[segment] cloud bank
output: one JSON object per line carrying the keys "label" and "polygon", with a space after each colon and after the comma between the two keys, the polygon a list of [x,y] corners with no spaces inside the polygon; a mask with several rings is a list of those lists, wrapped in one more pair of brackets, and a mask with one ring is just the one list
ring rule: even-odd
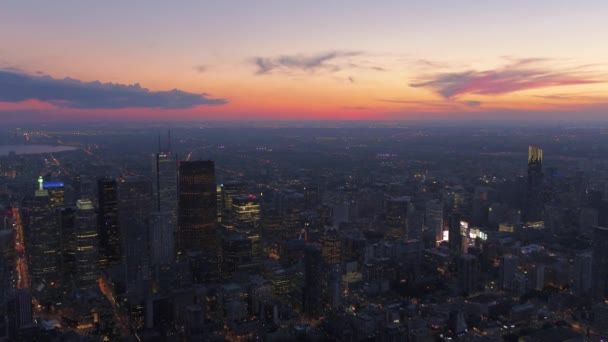
{"label": "cloud bank", "polygon": [[253,62],[257,68],[256,74],[260,75],[275,72],[301,71],[312,72],[322,70],[333,72],[341,71],[342,67],[338,60],[344,58],[359,56],[362,52],[348,51],[334,51],[312,55],[285,55],[277,57],[254,57]]}
{"label": "cloud bank", "polygon": [[543,65],[546,60],[538,58],[529,58],[514,61],[505,67],[483,71],[471,70],[460,72],[439,73],[421,77],[409,85],[413,87],[429,88],[445,98],[454,99],[467,94],[490,95],[500,95],[525,90],[549,87],[601,83],[607,81],[599,75],[584,71],[582,67],[565,70],[554,70]]}
{"label": "cloud bank", "polygon": [[201,105],[220,105],[228,103],[225,99],[217,99],[209,98],[207,94],[190,93],[176,89],[168,91],[151,91],[137,84],[129,85],[113,83],[103,83],[98,81],[86,82],[70,78],[58,79],[44,75],[32,75],[15,70],[0,70],[0,102],[19,102],[29,100],[36,100],[50,103],[56,106],[68,108],[91,109],[149,108],[170,109],[186,109]]}

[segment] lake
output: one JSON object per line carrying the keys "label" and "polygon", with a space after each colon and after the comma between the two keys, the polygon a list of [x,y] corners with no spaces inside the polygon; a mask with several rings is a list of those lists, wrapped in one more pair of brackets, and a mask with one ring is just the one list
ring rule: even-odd
{"label": "lake", "polygon": [[63,146],[41,145],[0,145],[0,156],[7,156],[13,150],[17,155],[28,154],[33,154],[54,153],[68,151],[76,150],[77,148],[69,146]]}

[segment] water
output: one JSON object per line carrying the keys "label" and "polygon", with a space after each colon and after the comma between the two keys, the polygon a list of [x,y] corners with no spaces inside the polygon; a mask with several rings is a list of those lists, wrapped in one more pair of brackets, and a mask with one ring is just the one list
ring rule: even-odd
{"label": "water", "polygon": [[67,146],[38,145],[0,145],[0,156],[7,156],[12,150],[18,155],[25,154],[33,154],[54,153],[68,151],[76,150],[78,148]]}

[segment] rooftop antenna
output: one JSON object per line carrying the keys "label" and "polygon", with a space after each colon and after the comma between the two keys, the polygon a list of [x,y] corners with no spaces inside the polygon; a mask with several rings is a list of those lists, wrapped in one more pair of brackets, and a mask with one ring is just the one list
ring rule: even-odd
{"label": "rooftop antenna", "polygon": [[160,153],[162,151],[161,148],[161,135],[159,131],[158,136],[158,152]]}

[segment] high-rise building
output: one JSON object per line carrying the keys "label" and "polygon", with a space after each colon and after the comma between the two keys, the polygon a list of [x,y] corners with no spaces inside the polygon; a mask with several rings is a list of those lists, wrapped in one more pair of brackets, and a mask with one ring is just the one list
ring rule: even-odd
{"label": "high-rise building", "polygon": [[513,255],[504,255],[501,259],[500,263],[499,274],[499,283],[501,289],[512,289],[514,286],[514,281],[516,277],[518,265],[518,257]]}
{"label": "high-rise building", "polygon": [[525,219],[529,222],[538,221],[542,220],[543,204],[542,197],[544,173],[543,172],[543,151],[541,148],[533,146],[529,146],[528,155],[528,175],[526,192],[525,213]]}
{"label": "high-rise building", "polygon": [[338,265],[342,262],[341,246],[341,242],[337,230],[333,229],[329,229],[320,237],[319,242],[321,246],[321,250],[323,259],[325,265]]}
{"label": "high-rise building", "polygon": [[49,182],[45,181],[43,184],[43,188],[47,190],[49,195],[50,204],[53,209],[59,208],[64,206],[65,200],[65,190],[63,182]]}
{"label": "high-rise building", "polygon": [[51,206],[48,190],[43,188],[43,181],[41,177],[38,180],[38,188],[35,192],[34,197],[26,199],[23,204],[23,210],[25,243],[28,257],[28,266],[30,275],[31,285],[40,301],[44,303],[49,303],[59,295],[60,269],[61,254],[60,253],[61,244],[60,239],[60,231],[56,217],[55,212]]}
{"label": "high-rise building", "polygon": [[427,201],[425,209],[425,225],[427,229],[434,233],[435,241],[441,241],[443,238],[443,207],[442,203],[438,200],[431,200]]}
{"label": "high-rise building", "polygon": [[154,201],[153,206],[153,210],[157,212],[168,212],[176,221],[177,217],[178,204],[177,191],[177,184],[178,180],[177,175],[177,156],[170,152],[160,152],[153,155],[153,167],[152,188]]}
{"label": "high-rise building", "polygon": [[303,310],[306,315],[312,317],[316,317],[321,312],[321,299],[323,295],[323,283],[322,270],[323,260],[321,250],[317,245],[309,245],[305,247],[304,258],[304,265],[305,269],[303,295]]}
{"label": "high-rise building", "polygon": [[573,291],[580,296],[584,296],[589,295],[592,288],[592,284],[593,279],[592,274],[592,255],[589,253],[581,253],[576,255],[574,262]]}
{"label": "high-rise building", "polygon": [[62,275],[64,291],[69,291],[75,284],[74,276],[76,275],[76,250],[75,215],[76,210],[73,208],[61,208],[58,213],[59,224],[61,233],[61,255]]}
{"label": "high-rise building", "polygon": [[99,178],[97,182],[98,196],[98,221],[99,249],[100,265],[104,267],[117,264],[120,262],[122,254],[122,241],[119,228],[118,215],[118,188],[117,181],[113,178]]}
{"label": "high-rise building", "polygon": [[214,165],[214,161],[180,161],[179,166],[179,184],[178,227],[176,238],[178,252],[183,253],[190,250],[199,251],[205,254],[217,256],[219,251],[218,247],[217,210],[217,202]]}
{"label": "high-rise building", "polygon": [[602,301],[608,297],[608,227],[594,226],[592,263],[593,296],[595,301]]}
{"label": "high-rise building", "polygon": [[232,199],[232,212],[234,229],[242,233],[259,232],[260,218],[261,217],[260,202],[257,196],[251,194],[244,196],[237,196]]}
{"label": "high-rise building", "polygon": [[155,266],[171,264],[174,260],[175,256],[175,246],[173,218],[169,212],[152,212],[150,218],[150,232],[149,236],[151,265]]}
{"label": "high-rise building", "polygon": [[463,223],[461,215],[458,213],[454,213],[450,216],[449,221],[448,242],[450,251],[454,254],[459,255],[463,253],[463,244],[462,227]]}
{"label": "high-rise building", "polygon": [[82,199],[77,201],[77,207],[74,218],[74,225],[76,248],[75,258],[76,260],[76,286],[83,290],[96,288],[99,277],[98,233],[97,232],[97,218],[93,204],[90,200]]}
{"label": "high-rise building", "polygon": [[391,197],[386,202],[386,230],[385,235],[389,237],[398,238],[408,238],[408,209],[410,202],[410,197],[406,196],[401,197]]}
{"label": "high-rise building", "polygon": [[474,255],[466,254],[458,257],[458,287],[461,294],[468,295],[474,293],[477,289],[478,280],[479,276],[479,263],[477,259]]}
{"label": "high-rise building", "polygon": [[118,189],[119,205],[119,225],[124,240],[123,261],[125,265],[126,275],[126,286],[127,294],[130,298],[133,305],[134,298],[141,299],[144,291],[148,288],[145,284],[150,278],[150,221],[153,204],[151,193],[152,189],[150,180],[143,177],[126,177],[121,179]]}

